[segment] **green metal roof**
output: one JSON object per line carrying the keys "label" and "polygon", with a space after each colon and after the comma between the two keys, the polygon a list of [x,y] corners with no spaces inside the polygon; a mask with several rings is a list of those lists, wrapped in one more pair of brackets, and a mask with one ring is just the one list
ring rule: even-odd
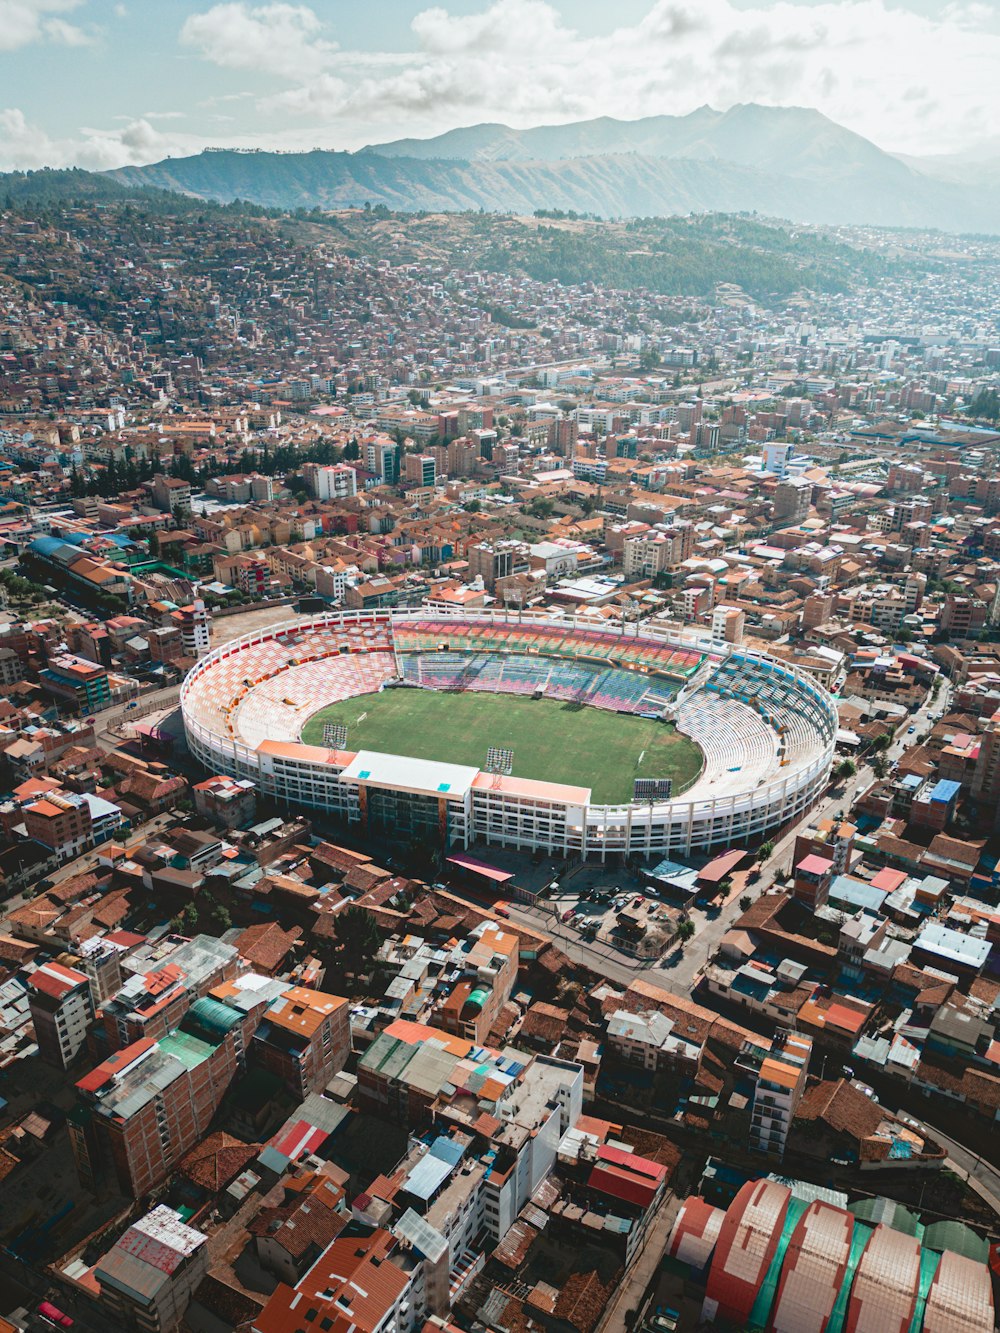
{"label": "green metal roof", "polygon": [[183,1030],[178,1030],[161,1039],[158,1044],[161,1051],[176,1058],[189,1069],[194,1069],[208,1058],[216,1050],[214,1046]]}
{"label": "green metal roof", "polygon": [[938,1251],[948,1250],[979,1263],[987,1263],[989,1254],[989,1244],[967,1225],[957,1220],[945,1220],[929,1224],[924,1232],[923,1242],[926,1247]]}
{"label": "green metal roof", "polygon": [[236,1010],[208,996],[196,1000],[183,1019],[183,1028],[218,1044],[230,1030],[241,1022],[242,1015]]}

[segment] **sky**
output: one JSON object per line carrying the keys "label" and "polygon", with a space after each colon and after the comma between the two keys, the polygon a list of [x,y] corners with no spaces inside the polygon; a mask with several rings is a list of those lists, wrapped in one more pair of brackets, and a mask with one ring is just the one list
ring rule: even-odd
{"label": "sky", "polygon": [[400,137],[427,137],[458,126],[496,120],[518,128],[608,116],[630,119],[653,114],[685,114],[706,103],[721,110],[742,102],[812,107],[890,151],[921,155],[981,149],[1000,158],[1000,0],[612,0],[448,0],[432,5],[404,0],[33,0],[0,0],[0,170],[76,165],[98,170],[196,153],[206,146],[350,150]]}

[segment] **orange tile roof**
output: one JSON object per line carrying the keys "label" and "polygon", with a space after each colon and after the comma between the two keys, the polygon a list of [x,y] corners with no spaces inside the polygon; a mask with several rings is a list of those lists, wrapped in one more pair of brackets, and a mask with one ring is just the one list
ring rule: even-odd
{"label": "orange tile roof", "polygon": [[291,987],[267,1010],[267,1021],[290,1032],[310,1036],[337,1010],[348,1005],[346,998],[301,987]]}

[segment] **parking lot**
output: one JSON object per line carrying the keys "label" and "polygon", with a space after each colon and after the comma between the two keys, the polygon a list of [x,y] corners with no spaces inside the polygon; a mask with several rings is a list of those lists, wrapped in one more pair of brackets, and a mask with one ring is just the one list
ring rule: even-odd
{"label": "parking lot", "polygon": [[582,940],[613,947],[630,956],[640,958],[657,958],[673,940],[683,915],[676,907],[663,902],[647,889],[635,887],[634,877],[621,876],[631,883],[602,886],[567,885],[554,891],[548,902],[550,917],[554,916],[562,926],[576,929]]}

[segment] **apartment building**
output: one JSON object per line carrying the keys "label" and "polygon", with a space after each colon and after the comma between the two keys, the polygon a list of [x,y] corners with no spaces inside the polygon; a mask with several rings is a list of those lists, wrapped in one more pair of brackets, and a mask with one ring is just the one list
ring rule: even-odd
{"label": "apartment building", "polygon": [[57,700],[83,713],[90,713],[111,706],[111,688],[107,670],[102,666],[68,654],[50,657],[48,666],[38,673],[43,690]]}
{"label": "apartment building", "polygon": [[197,659],[207,654],[211,646],[211,629],[209,613],[202,599],[197,599],[191,604],[183,607],[172,613],[171,620],[178,627],[181,637],[182,651],[184,656]]}
{"label": "apartment building", "polygon": [[222,982],[234,979],[245,967],[235,947],[211,936],[199,935],[180,943],[165,956],[157,967],[135,973],[103,1004],[99,1016],[108,1050],[122,1049],[142,1039],[158,1039],[177,1027],[194,1001]]}
{"label": "apartment building", "polygon": [[157,1040],[145,1038],[117,1051],[77,1083],[79,1102],[69,1120],[70,1137],[81,1183],[90,1188],[108,1166],[114,1169],[122,1192],[138,1198],[166,1180],[182,1156],[206,1134],[230,1084],[242,1065],[256,1019],[206,996],[193,1004],[178,1028]]}
{"label": "apartment building", "polygon": [[394,485],[399,482],[399,448],[393,441],[368,441],[365,447],[367,470],[376,475],[383,484]]}
{"label": "apartment building", "polygon": [[345,1067],[350,1050],[349,1002],[346,998],[302,987],[291,987],[268,1008],[254,1038],[253,1053],[255,1061],[279,1076],[296,1096],[304,1098],[311,1092],[322,1091],[333,1076]]}
{"label": "apartment building", "polygon": [[427,454],[407,454],[404,459],[404,481],[418,486],[433,487],[436,482],[436,462],[435,457]]}
{"label": "apartment building", "polygon": [[742,643],[745,623],[745,614],[740,608],[724,605],[719,605],[713,609],[711,623],[712,639],[717,642],[726,642],[738,645]]}
{"label": "apartment building", "polygon": [[28,979],[29,1010],[40,1054],[48,1063],[64,1069],[69,1067],[86,1041],[88,1028],[94,1016],[94,1008],[89,979],[85,973],[52,961],[37,968]]}
{"label": "apartment building", "polygon": [[120,1327],[141,1330],[145,1333],[165,1333],[178,1327],[194,1292],[208,1271],[209,1253],[206,1235],[184,1223],[181,1213],[160,1204],[130,1226],[96,1265],[93,1273],[100,1285],[99,1305]]}
{"label": "apartment building", "polygon": [[393,1234],[380,1228],[365,1237],[340,1238],[334,1241],[294,1288],[281,1282],[252,1323],[252,1333],[295,1333],[303,1329],[350,1331],[354,1333],[409,1333],[416,1325],[415,1312],[407,1298],[411,1284],[412,1258],[407,1272],[396,1260],[401,1244]]}
{"label": "apartment building", "polygon": [[812,1039],[796,1032],[781,1032],[773,1039],[769,1055],[763,1060],[757,1075],[752,1107],[749,1140],[750,1149],[783,1158],[788,1135],[796,1109],[806,1086],[812,1047]]}
{"label": "apartment building", "polygon": [[463,973],[437,1016],[444,1030],[482,1044],[494,1026],[501,1008],[510,999],[517,977],[519,943],[517,937],[500,929],[491,922],[483,922],[452,952],[452,962]]}
{"label": "apartment building", "polygon": [[346,463],[327,465],[308,463],[302,467],[303,479],[309,494],[322,501],[328,501],[353,497],[357,492],[357,478],[355,468]]}
{"label": "apartment building", "polygon": [[678,566],[694,554],[694,526],[688,522],[674,525],[659,524],[643,533],[625,540],[623,552],[623,569],[627,579],[651,579]]}
{"label": "apartment building", "polygon": [[93,822],[90,804],[85,796],[69,792],[53,792],[23,807],[22,812],[25,827],[29,836],[54,851],[60,860],[68,860],[90,847],[93,839]]}
{"label": "apartment building", "polygon": [[215,824],[228,828],[243,828],[253,821],[256,811],[256,788],[254,783],[246,779],[235,779],[225,775],[216,775],[197,784],[192,788],[196,810]]}

